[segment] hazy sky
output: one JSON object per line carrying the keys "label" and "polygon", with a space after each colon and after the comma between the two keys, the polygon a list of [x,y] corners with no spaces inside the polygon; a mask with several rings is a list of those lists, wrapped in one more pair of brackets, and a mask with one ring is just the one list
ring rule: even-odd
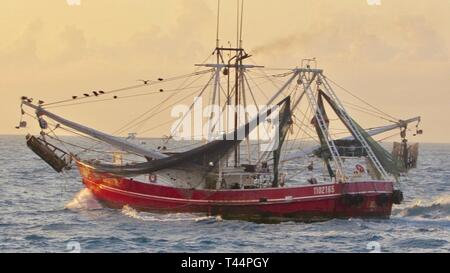
{"label": "hazy sky", "polygon": [[[0,102],[0,134],[19,133],[14,129],[19,119],[19,96],[24,95],[45,100],[64,99],[87,90],[109,89],[135,84],[137,79],[179,74],[192,71],[194,63],[201,62],[215,46],[215,27],[216,0],[81,0],[81,6],[69,6],[65,0],[1,0],[0,5],[0,88],[2,96]],[[450,142],[450,0],[381,0],[381,6],[371,6],[364,0],[245,0],[244,46],[259,63],[273,67],[296,67],[302,58],[315,57],[331,78],[392,115],[401,118],[422,115],[425,135],[416,140],[431,142]],[[76,120],[112,133],[118,126],[116,112],[127,116],[127,110],[116,105],[97,106],[96,112],[72,108],[57,112]],[[234,0],[222,0],[221,42],[234,41],[236,25]],[[162,130],[154,136],[161,136]]]}

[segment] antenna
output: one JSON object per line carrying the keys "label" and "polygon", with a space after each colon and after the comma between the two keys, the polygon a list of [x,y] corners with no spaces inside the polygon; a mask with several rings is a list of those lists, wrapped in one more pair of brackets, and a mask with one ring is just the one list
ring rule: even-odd
{"label": "antenna", "polygon": [[242,48],[242,38],[243,26],[243,22],[244,6],[244,0],[241,0],[241,12],[240,25],[239,42],[239,48]]}
{"label": "antenna", "polygon": [[220,18],[220,0],[218,0],[217,13],[217,21],[216,38],[216,48],[219,48],[219,34]]}
{"label": "antenna", "polygon": [[239,17],[240,13],[240,0],[237,0],[237,24],[236,41],[236,48],[239,48],[239,34],[240,24],[239,19],[240,21]]}

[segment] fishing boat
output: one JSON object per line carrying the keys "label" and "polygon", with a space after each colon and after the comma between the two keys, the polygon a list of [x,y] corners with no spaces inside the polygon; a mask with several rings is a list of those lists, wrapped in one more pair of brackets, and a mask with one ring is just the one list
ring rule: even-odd
{"label": "fishing boat", "polygon": [[[105,91],[101,90],[69,96],[65,99],[48,103],[25,96],[21,98],[21,119],[17,129],[27,128],[27,117],[35,119],[41,128],[38,135],[27,134],[26,139],[28,147],[57,172],[65,173],[74,165],[78,168],[83,183],[98,200],[109,206],[120,208],[127,205],[136,209],[161,213],[188,212],[259,221],[279,221],[285,220],[316,221],[337,218],[390,218],[393,204],[400,204],[403,200],[400,182],[404,174],[417,163],[418,144],[409,145],[407,138],[408,124],[417,123],[414,135],[423,133],[419,128],[420,117],[396,119],[361,99],[359,108],[389,120],[388,125],[365,129],[350,114],[334,89],[338,85],[319,68],[315,59],[305,59],[294,67],[285,69],[264,67],[251,63],[252,57],[242,46],[242,26],[235,46],[221,47],[217,36],[215,49],[207,62],[195,65],[196,70],[192,73],[166,78],[161,77],[154,80],[142,80],[142,84]],[[144,112],[122,127],[122,131],[136,129],[126,137],[119,134],[110,134],[70,120],[55,113],[52,109],[86,103],[118,103],[126,99],[150,97],[159,103],[150,109],[136,109]],[[172,119],[170,133],[156,144],[150,143],[139,135],[149,131],[141,128],[165,108],[175,107],[190,96],[194,100],[177,119]],[[396,143],[391,153],[374,138],[392,130],[400,131],[401,142]],[[68,131],[93,142],[93,145],[83,145],[57,135],[61,131]],[[348,136],[338,137],[331,123],[340,123]],[[190,132],[199,112],[200,138]],[[298,139],[301,134],[310,136],[317,144],[310,144]],[[206,97],[211,107],[199,110],[199,102]],[[206,85],[192,86],[198,79],[206,79]],[[271,83],[271,87],[261,88],[262,80]],[[184,96],[187,90],[196,92]],[[318,168],[314,161],[322,162]],[[190,145],[180,145],[188,140]],[[177,88],[167,89],[171,86],[176,84]]]}

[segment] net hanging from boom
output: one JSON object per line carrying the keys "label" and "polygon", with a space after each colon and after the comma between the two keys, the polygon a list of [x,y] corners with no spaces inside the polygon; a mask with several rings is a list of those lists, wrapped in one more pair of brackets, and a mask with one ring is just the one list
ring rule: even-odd
{"label": "net hanging from boom", "polygon": [[[361,134],[375,154],[378,159],[385,170],[392,175],[397,176],[402,172],[406,171],[404,164],[400,161],[395,158],[392,154],[387,151],[376,141],[372,137],[353,119],[351,119],[359,133]],[[327,95],[321,90],[319,90],[319,95],[325,99],[339,118],[349,130],[355,138],[355,143],[360,144],[357,146],[362,146],[356,139],[356,137],[345,120],[340,113],[338,105]]]}
{"label": "net hanging from boom", "polygon": [[[164,158],[154,159],[147,162],[121,166],[92,162],[83,162],[102,172],[125,176],[131,176],[152,173],[164,169],[180,167],[195,167],[205,173],[215,170],[220,160],[230,153],[230,151],[251,133],[257,126],[263,122],[262,117],[268,117],[273,114],[277,107],[281,106],[279,117],[281,121],[279,146],[277,148],[276,153],[279,154],[284,139],[287,133],[287,129],[290,122],[290,97],[287,97],[275,106],[266,110],[262,110],[255,118],[233,132],[223,135],[221,139],[212,141],[206,144],[188,151],[171,155]],[[244,132],[243,137],[238,139],[234,136],[238,135],[238,131]]]}

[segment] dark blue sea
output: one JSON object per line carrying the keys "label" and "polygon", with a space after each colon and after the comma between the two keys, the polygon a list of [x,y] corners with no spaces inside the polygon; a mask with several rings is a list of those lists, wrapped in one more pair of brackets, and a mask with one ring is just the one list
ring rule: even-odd
{"label": "dark blue sea", "polygon": [[26,147],[24,136],[0,136],[0,252],[285,252],[450,252],[450,144],[421,144],[419,165],[401,185],[406,199],[403,204],[395,207],[391,220],[363,220],[359,219],[337,220],[315,223],[286,222],[278,224],[263,224],[190,214],[156,214],[139,212],[126,206],[118,210],[102,207],[81,183],[76,170],[71,171],[64,175],[57,174]]}

